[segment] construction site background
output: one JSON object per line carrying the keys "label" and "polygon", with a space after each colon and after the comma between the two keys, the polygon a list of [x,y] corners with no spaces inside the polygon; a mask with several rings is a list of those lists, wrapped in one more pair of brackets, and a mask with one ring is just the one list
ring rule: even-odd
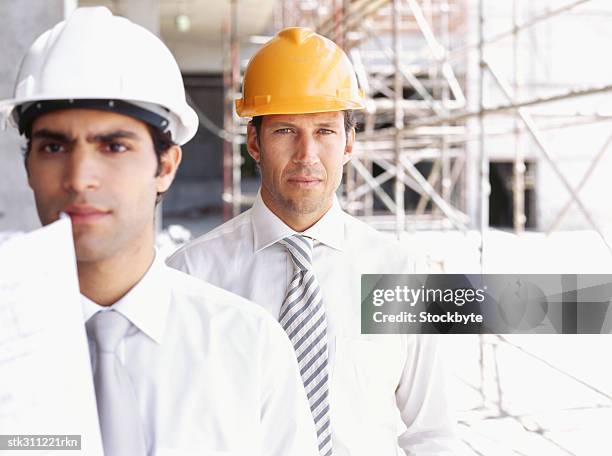
{"label": "construction site background", "polygon": [[[200,133],[185,147],[184,162],[172,190],[165,196],[158,240],[161,255],[169,253],[180,244],[207,231],[251,206],[258,184],[258,172],[243,147],[246,124],[235,115],[232,102],[240,92],[241,75],[251,54],[283,26],[306,25],[338,42],[350,56],[367,99],[367,109],[357,115],[360,124],[354,158],[347,167],[338,196],[345,210],[412,247],[416,254],[427,256],[439,271],[457,273],[609,273],[612,269],[612,153],[612,60],[607,55],[612,43],[612,4],[606,0],[201,0],[4,0],[0,2],[0,98],[10,97],[19,59],[37,35],[60,20],[76,6],[104,5],[161,35],[179,61],[191,100],[201,119]],[[450,388],[458,411],[463,455],[612,455],[612,366],[612,339],[610,335],[551,336],[519,335],[455,336],[441,336],[451,378]],[[22,142],[15,132],[0,133],[6,175],[0,182],[0,230],[26,230],[39,226],[19,151]]]}

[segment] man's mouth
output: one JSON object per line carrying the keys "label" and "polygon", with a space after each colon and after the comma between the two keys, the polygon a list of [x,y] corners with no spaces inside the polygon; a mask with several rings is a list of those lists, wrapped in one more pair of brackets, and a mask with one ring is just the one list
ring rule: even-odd
{"label": "man's mouth", "polygon": [[289,183],[294,185],[306,187],[318,185],[322,180],[316,177],[310,176],[293,176],[288,179]]}
{"label": "man's mouth", "polygon": [[91,223],[110,215],[111,211],[105,208],[89,204],[73,204],[63,209],[62,212],[66,213],[70,217],[73,224],[82,224]]}

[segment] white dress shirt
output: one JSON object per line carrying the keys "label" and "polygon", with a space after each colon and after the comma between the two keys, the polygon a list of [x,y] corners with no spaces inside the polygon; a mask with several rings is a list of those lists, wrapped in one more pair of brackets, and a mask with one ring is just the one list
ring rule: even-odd
{"label": "white dress shirt", "polygon": [[[301,234],[315,238],[313,266],[321,288],[328,321],[331,418],[334,456],[392,456],[401,454],[422,456],[452,454],[455,442],[453,421],[450,417],[443,376],[436,348],[437,336],[419,335],[360,335],[360,275],[367,273],[409,273],[415,271],[415,261],[399,243],[342,211],[335,199],[333,206],[317,223]],[[247,298],[262,306],[277,319],[293,272],[293,265],[287,250],[276,242],[295,232],[272,213],[258,196],[252,208],[180,249],[166,261],[170,265]]]}
{"label": "white dress shirt", "polygon": [[[240,297],[167,267],[162,260],[157,258],[139,283],[111,307],[129,319],[133,325],[119,346],[118,353],[133,383],[138,402],[149,456],[242,456],[246,455],[279,456],[295,455],[318,456],[314,426],[290,341],[279,324],[264,311]],[[108,310],[82,296],[85,322],[97,312]],[[90,352],[95,367],[95,352],[90,339]]]}

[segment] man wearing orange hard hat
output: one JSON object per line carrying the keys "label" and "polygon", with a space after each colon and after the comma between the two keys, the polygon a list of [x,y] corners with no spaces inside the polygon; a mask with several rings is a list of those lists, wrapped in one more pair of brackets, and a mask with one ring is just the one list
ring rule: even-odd
{"label": "man wearing orange hard hat", "polygon": [[294,27],[282,30],[253,56],[247,67],[243,84],[243,97],[235,102],[239,116],[252,118],[248,125],[247,149],[261,170],[261,187],[252,208],[177,251],[167,262],[172,266],[245,297],[267,309],[283,326],[293,345],[317,431],[319,450],[321,456],[391,456],[403,451],[407,455],[451,455],[455,444],[454,424],[449,415],[444,382],[434,336],[410,335],[365,336],[360,333],[360,276],[366,273],[406,273],[415,271],[415,262],[398,243],[342,211],[335,194],[341,182],[344,165],[350,160],[355,139],[353,111],[365,107],[349,57],[335,43],[307,29]]}

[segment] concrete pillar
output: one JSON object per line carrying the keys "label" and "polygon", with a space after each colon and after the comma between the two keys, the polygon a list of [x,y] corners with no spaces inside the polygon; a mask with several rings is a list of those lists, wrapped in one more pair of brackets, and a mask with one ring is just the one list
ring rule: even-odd
{"label": "concrete pillar", "polygon": [[[63,0],[29,0],[25,3],[21,0],[1,0],[0,5],[0,99],[11,98],[20,62],[23,56],[34,40],[43,32],[65,18],[65,14],[73,7],[74,2]],[[0,230],[29,230],[40,226],[36,212],[32,193],[28,186],[24,169],[21,148],[25,143],[12,128],[4,132],[0,130],[0,154],[2,166],[0,182]]]}

